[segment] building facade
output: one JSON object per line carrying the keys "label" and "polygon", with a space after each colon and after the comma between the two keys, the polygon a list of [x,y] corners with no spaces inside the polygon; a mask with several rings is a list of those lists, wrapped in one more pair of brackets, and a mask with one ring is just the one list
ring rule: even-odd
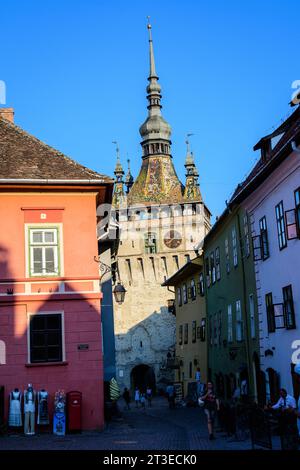
{"label": "building facade", "polygon": [[294,394],[298,399],[299,393],[299,382],[294,371],[295,362],[300,361],[299,347],[300,343],[300,290],[299,279],[300,253],[300,150],[299,146],[300,128],[300,113],[299,108],[277,129],[271,134],[263,138],[254,148],[261,151],[261,158],[249,177],[235,194],[235,200],[240,200],[248,214],[251,222],[251,234],[255,251],[254,259],[256,276],[256,284],[259,308],[260,332],[260,359],[262,392],[262,401],[275,400],[278,395],[280,386],[286,388],[290,394]]}
{"label": "building facade", "polygon": [[170,357],[168,361],[175,371],[175,381],[183,383],[183,395],[193,398],[195,390],[197,393],[196,380],[196,373],[200,368],[201,380],[204,384],[207,380],[207,354],[206,331],[206,309],[204,293],[204,284],[203,261],[200,256],[189,261],[163,284],[165,286],[172,286],[175,291],[175,308],[174,312],[176,316],[176,339],[175,358]]}
{"label": "building facade", "polygon": [[171,157],[171,127],[163,118],[161,112],[161,91],[155,67],[151,29],[148,24],[149,36],[150,70],[147,92],[148,106],[148,117],[140,128],[142,152],[142,163],[139,175],[134,182],[129,169],[124,181],[124,172],[118,155],[115,173],[115,184],[113,200],[115,211],[114,220],[118,227],[118,244],[115,257],[113,261],[116,281],[120,281],[126,289],[125,302],[121,305],[114,303],[114,321],[116,352],[116,365],[117,379],[121,387],[144,387],[150,384],[155,390],[164,389],[168,380],[173,379],[173,370],[167,370],[164,366],[168,354],[174,352],[175,344],[175,317],[169,311],[167,302],[174,299],[174,294],[161,284],[187,262],[195,256],[195,249],[203,239],[210,227],[210,213],[203,201],[198,182],[198,175],[193,156],[188,147],[185,163],[186,173],[186,183],[184,187],[178,178]]}
{"label": "building facade", "polygon": [[103,370],[100,304],[101,299],[99,269],[95,259],[98,253],[96,230],[96,206],[110,199],[112,190],[112,180],[84,167],[25,132],[13,123],[13,112],[6,109],[0,114],[0,326],[0,340],[5,346],[5,359],[0,366],[0,385],[5,387],[5,414],[7,418],[9,393],[16,388],[22,391],[31,383],[36,391],[43,389],[48,390],[50,417],[53,412],[54,393],[59,390],[70,391],[77,390],[82,392],[82,429],[101,429],[104,423],[103,410]]}
{"label": "building facade", "polygon": [[258,324],[256,288],[249,220],[245,211],[239,206],[229,205],[217,221],[205,239],[204,244],[204,261],[206,305],[208,338],[208,375],[215,385],[219,396],[224,399],[230,399],[236,390],[241,391],[246,395],[253,398],[257,397],[257,387],[256,382],[258,351]]}

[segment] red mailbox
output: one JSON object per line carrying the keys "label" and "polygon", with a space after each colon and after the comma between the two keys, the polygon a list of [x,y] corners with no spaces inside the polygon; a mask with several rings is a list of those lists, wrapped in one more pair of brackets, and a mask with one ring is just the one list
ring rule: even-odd
{"label": "red mailbox", "polygon": [[75,431],[80,432],[81,430],[81,420],[82,398],[82,393],[78,391],[72,391],[67,393],[67,418],[68,428],[67,428],[70,433]]}

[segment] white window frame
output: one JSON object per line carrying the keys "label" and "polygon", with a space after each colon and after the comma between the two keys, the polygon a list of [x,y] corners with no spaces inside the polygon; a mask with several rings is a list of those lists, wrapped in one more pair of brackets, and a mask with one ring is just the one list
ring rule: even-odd
{"label": "white window frame", "polygon": [[236,302],[236,341],[239,342],[243,341],[244,337],[244,330],[242,314],[241,302],[242,301],[238,300]]}
{"label": "white window frame", "polygon": [[[55,364],[60,364],[64,362],[66,362],[66,357],[65,336],[65,324],[64,311],[38,311],[34,313],[27,312],[27,363],[31,365],[30,356],[30,320],[32,316],[37,315],[45,315],[56,314],[56,315],[60,314],[61,316],[61,323],[62,345],[62,361],[58,362],[55,362]],[[31,363],[34,364],[39,364],[44,365],[48,363],[46,362],[42,362],[40,363]]]}
{"label": "white window frame", "polygon": [[255,339],[256,335],[255,326],[255,311],[254,296],[255,295],[251,294],[249,296],[249,307],[250,325],[250,330],[251,338],[254,339]]}
{"label": "white window frame", "polygon": [[[26,276],[31,278],[38,277],[64,277],[63,248],[63,236],[62,225],[61,223],[51,224],[45,224],[45,225],[38,223],[39,224],[30,223],[25,225],[25,248],[26,270]],[[39,247],[43,248],[43,261],[45,264],[45,248],[53,246],[58,248],[54,252],[55,272],[51,273],[33,273],[33,250],[35,247]],[[41,243],[33,242],[32,238],[33,236],[33,232],[48,232],[46,231],[55,233],[54,243]]]}
{"label": "white window frame", "polygon": [[233,323],[232,310],[232,306],[230,303],[227,308],[227,337],[228,343],[232,343],[233,341]]}
{"label": "white window frame", "polygon": [[236,267],[238,264],[238,260],[237,243],[236,229],[234,226],[232,229],[232,240],[233,258],[233,265]]}

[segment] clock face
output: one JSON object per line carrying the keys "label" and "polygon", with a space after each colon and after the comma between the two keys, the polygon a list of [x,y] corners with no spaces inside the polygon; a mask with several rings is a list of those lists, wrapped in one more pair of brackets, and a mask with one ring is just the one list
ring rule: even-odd
{"label": "clock face", "polygon": [[181,235],[178,231],[172,230],[171,230],[165,235],[164,240],[164,244],[169,248],[175,249],[175,248],[179,247],[182,241],[182,239]]}

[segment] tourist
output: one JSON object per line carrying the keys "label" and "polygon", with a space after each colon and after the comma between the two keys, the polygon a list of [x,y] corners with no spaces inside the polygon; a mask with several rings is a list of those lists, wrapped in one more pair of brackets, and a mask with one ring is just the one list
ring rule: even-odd
{"label": "tourist", "polygon": [[140,391],[138,387],[136,387],[135,392],[135,403],[137,408],[139,407],[140,399]]}
{"label": "tourist", "polygon": [[213,440],[214,438],[213,430],[216,411],[219,410],[219,401],[214,393],[213,383],[209,382],[208,381],[207,386],[205,393],[201,398],[202,401],[204,401],[204,411],[207,417],[207,422],[209,437],[210,440]]}
{"label": "tourist", "polygon": [[130,402],[131,400],[130,393],[127,387],[125,387],[123,394],[123,398],[126,404],[126,409],[129,410],[130,410]]}
{"label": "tourist", "polygon": [[198,366],[195,374],[195,378],[197,386],[197,397],[199,398],[202,393],[201,375],[200,369]]}
{"label": "tourist", "polygon": [[174,409],[175,407],[175,392],[174,385],[171,383],[167,386],[166,391],[167,395],[170,409]]}
{"label": "tourist", "polygon": [[287,393],[286,389],[282,388],[280,390],[280,397],[276,404],[270,407],[274,410],[279,410],[277,409],[284,410],[289,408],[296,409],[297,407],[296,402],[293,396],[287,394]]}
{"label": "tourist", "polygon": [[151,407],[152,405],[152,391],[151,387],[148,386],[146,392],[147,402],[148,400],[148,406]]}
{"label": "tourist", "polygon": [[145,393],[141,393],[140,399],[141,407],[144,411],[145,410],[145,406],[146,400]]}

